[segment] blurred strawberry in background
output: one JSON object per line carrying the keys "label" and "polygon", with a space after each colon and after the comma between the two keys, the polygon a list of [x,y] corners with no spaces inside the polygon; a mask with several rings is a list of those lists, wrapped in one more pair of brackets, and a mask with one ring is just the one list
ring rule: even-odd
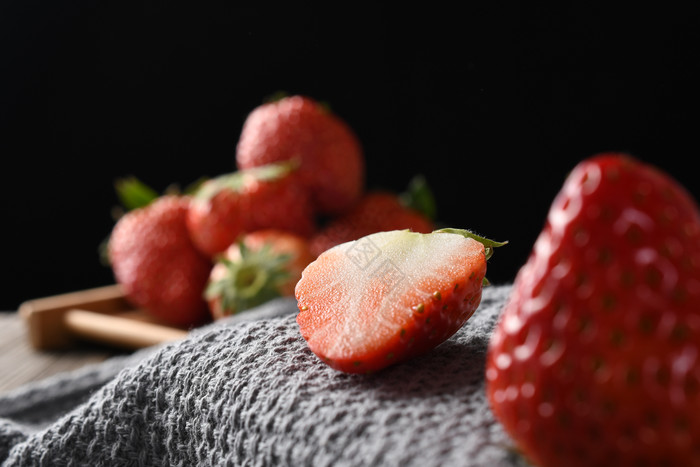
{"label": "blurred strawberry in background", "polygon": [[119,218],[110,237],[107,262],[132,302],[171,324],[182,326],[196,326],[208,320],[240,312],[277,297],[291,295],[303,268],[319,254],[332,246],[381,231],[407,229],[426,234],[434,229],[436,203],[426,181],[422,176],[416,176],[402,194],[383,189],[365,190],[365,162],[360,143],[351,128],[325,106],[308,97],[291,96],[263,104],[252,111],[243,127],[237,149],[238,167],[234,171],[211,177],[201,176],[193,185],[182,190],[173,185],[160,193],[133,176],[119,180],[115,188],[123,206],[114,213]]}
{"label": "blurred strawberry in background", "polygon": [[205,181],[195,194],[187,218],[187,224],[194,243],[203,253],[212,258],[226,249],[242,234],[262,229],[278,229],[288,231],[306,237],[311,235],[315,228],[315,220],[310,198],[307,190],[301,183],[295,164],[284,162],[239,171],[224,175]]}
{"label": "blurred strawberry in background", "polygon": [[337,214],[346,210],[359,200],[363,191],[365,178],[365,163],[362,145],[352,128],[342,119],[328,108],[310,97],[295,95],[271,101],[256,108],[248,115],[241,132],[236,151],[236,162],[239,168],[244,169],[281,161],[299,160],[302,180],[309,189],[317,212],[324,214]]}
{"label": "blurred strawberry in background", "polygon": [[244,311],[274,298],[285,296],[293,296],[295,286],[303,270],[315,257],[310,251],[307,239],[292,233],[273,229],[252,232],[244,235],[220,256],[211,272],[206,294],[208,305],[214,319],[218,319]]}

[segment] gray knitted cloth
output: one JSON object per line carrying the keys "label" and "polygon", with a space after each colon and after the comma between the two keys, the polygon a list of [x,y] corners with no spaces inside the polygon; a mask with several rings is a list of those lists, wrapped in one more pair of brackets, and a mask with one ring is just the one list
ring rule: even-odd
{"label": "gray knitted cloth", "polygon": [[483,377],[487,342],[511,287],[507,285],[486,287],[479,310],[457,334],[427,355],[371,375],[347,375],[328,368],[311,353],[299,333],[295,320],[296,307],[294,299],[278,299],[252,311],[200,328],[182,341],[151,348],[25,386],[0,398],[0,460],[3,466],[28,465],[118,466],[122,465],[195,466],[221,465],[268,466],[478,466],[523,465],[489,410],[485,397]]}

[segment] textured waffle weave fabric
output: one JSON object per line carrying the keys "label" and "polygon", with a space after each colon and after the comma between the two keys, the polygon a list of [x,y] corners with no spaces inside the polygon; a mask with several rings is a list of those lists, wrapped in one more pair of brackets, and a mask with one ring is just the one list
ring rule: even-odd
{"label": "textured waffle weave fabric", "polygon": [[489,411],[484,390],[484,365],[488,339],[510,290],[508,285],[485,287],[481,307],[458,333],[428,354],[372,375],[347,375],[328,368],[308,350],[295,322],[295,300],[281,298],[257,309],[196,330],[184,340],[144,350],[25,386],[0,398],[0,460],[3,466],[58,465],[117,466],[121,465],[166,466],[242,465],[249,466],[484,466],[517,465],[520,461],[510,447],[510,442]]}

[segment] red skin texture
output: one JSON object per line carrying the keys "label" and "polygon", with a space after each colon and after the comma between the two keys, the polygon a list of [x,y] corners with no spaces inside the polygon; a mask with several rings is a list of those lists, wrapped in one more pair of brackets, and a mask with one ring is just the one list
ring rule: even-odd
{"label": "red skin texture", "polygon": [[300,163],[300,171],[303,182],[310,190],[315,208],[321,214],[337,214],[346,210],[358,200],[363,192],[365,164],[363,150],[357,137],[347,123],[321,106],[313,99],[303,96],[291,96],[272,103],[263,104],[252,111],[244,123],[237,147],[236,162],[238,167],[244,169],[272,163],[297,159]]}
{"label": "red skin texture", "polygon": [[409,209],[402,206],[397,196],[393,193],[377,191],[365,194],[359,202],[348,212],[330,221],[330,223],[311,237],[311,250],[317,256],[328,249],[338,244],[357,239],[376,232],[384,231],[409,229],[415,232],[428,233],[434,231],[434,225],[430,220],[415,210]]}
{"label": "red skin texture", "polygon": [[187,225],[193,242],[202,253],[213,259],[225,250],[244,233],[265,229],[273,229],[284,230],[308,238],[315,230],[315,218],[307,190],[300,184],[297,175],[290,174],[281,178],[272,180],[259,180],[251,176],[245,176],[241,191],[223,189],[207,200],[194,198],[187,219]]}
{"label": "red skin texture", "polygon": [[700,354],[700,217],[696,204],[684,189],[667,175],[622,154],[602,154],[578,164],[554,201],[545,226],[530,257],[515,279],[512,294],[490,341],[486,372],[488,397],[496,418],[501,422],[525,456],[540,466],[645,465],[700,465],[700,418]]}
{"label": "red skin texture", "polygon": [[193,200],[187,216],[186,222],[191,239],[201,253],[212,259],[218,254],[222,252],[240,235],[245,231],[244,210],[244,203],[239,193],[229,190],[222,190],[207,201]]}
{"label": "red skin texture", "polygon": [[315,218],[308,192],[301,184],[297,174],[293,174],[274,181],[259,180],[253,177],[245,177],[243,195],[246,217],[246,231],[251,232],[266,229],[284,230],[308,238],[315,230]]}
{"label": "red skin texture", "polygon": [[[271,229],[267,229],[244,234],[240,240],[251,250],[259,250],[266,244],[270,245],[271,251],[280,255],[289,254],[293,255],[286,268],[290,275],[289,279],[279,288],[280,296],[294,296],[294,288],[301,275],[304,268],[315,259],[309,248],[308,239],[288,232]],[[229,314],[221,306],[219,298],[208,300],[209,308],[214,319],[220,319]],[[227,275],[227,266],[219,262],[214,265],[210,275],[210,281],[218,281]],[[233,262],[239,261],[241,257],[237,241],[225,251],[223,256]]]}
{"label": "red skin texture", "polygon": [[111,234],[108,250],[115,279],[122,286],[128,300],[136,306],[143,308],[154,316],[171,325],[187,328],[201,325],[210,319],[206,303],[202,296],[212,266],[210,261],[197,250],[190,240],[186,224],[189,201],[187,197],[164,196],[146,207],[128,212],[115,225]]}

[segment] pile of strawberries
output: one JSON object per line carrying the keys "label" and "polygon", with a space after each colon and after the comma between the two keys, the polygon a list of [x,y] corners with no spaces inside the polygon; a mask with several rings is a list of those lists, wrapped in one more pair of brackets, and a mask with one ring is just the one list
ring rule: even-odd
{"label": "pile of strawberries", "polygon": [[[343,121],[309,98],[294,96],[257,107],[245,122],[237,149],[238,171],[208,180],[193,195],[164,195],[124,215],[115,226],[108,247],[115,276],[133,302],[174,325],[191,326],[254,306],[276,296],[295,295],[299,309],[297,324],[311,351],[332,368],[349,373],[372,373],[429,351],[454,334],[479,307],[487,262],[494,248],[505,245],[457,228],[433,229],[431,217],[405,206],[397,193],[364,191],[364,155],[356,136]],[[514,447],[529,461],[539,466],[640,465],[700,465],[700,316],[700,209],[687,190],[669,175],[626,154],[604,153],[583,161],[574,168],[553,203],[543,229],[514,283],[484,356],[484,391],[494,416],[514,441]]]}
{"label": "pile of strawberries", "polygon": [[107,245],[107,255],[116,280],[132,303],[171,325],[188,328],[252,307],[278,296],[291,295],[304,267],[329,247],[376,232],[397,229],[430,232],[433,228],[430,210],[423,212],[406,205],[398,193],[366,190],[365,185],[365,164],[363,148],[356,134],[343,119],[312,98],[296,95],[267,102],[254,109],[244,123],[236,149],[236,170],[204,181],[194,192],[162,195],[131,193],[123,196],[141,197],[139,206],[126,212],[115,224]]}
{"label": "pile of strawberries", "polygon": [[[580,162],[571,172],[553,202],[543,228],[528,259],[516,277],[488,345],[483,370],[485,395],[495,417],[512,439],[514,448],[531,464],[539,466],[700,466],[700,301],[700,209],[686,188],[662,170],[622,153],[601,153]],[[429,351],[444,341],[466,322],[479,304],[482,282],[491,248],[502,245],[458,229],[441,229],[427,234],[399,231],[377,233],[326,251],[306,268],[295,290],[299,308],[297,322],[310,350],[329,366],[348,373],[373,372]],[[352,255],[360,248],[373,255]]]}

